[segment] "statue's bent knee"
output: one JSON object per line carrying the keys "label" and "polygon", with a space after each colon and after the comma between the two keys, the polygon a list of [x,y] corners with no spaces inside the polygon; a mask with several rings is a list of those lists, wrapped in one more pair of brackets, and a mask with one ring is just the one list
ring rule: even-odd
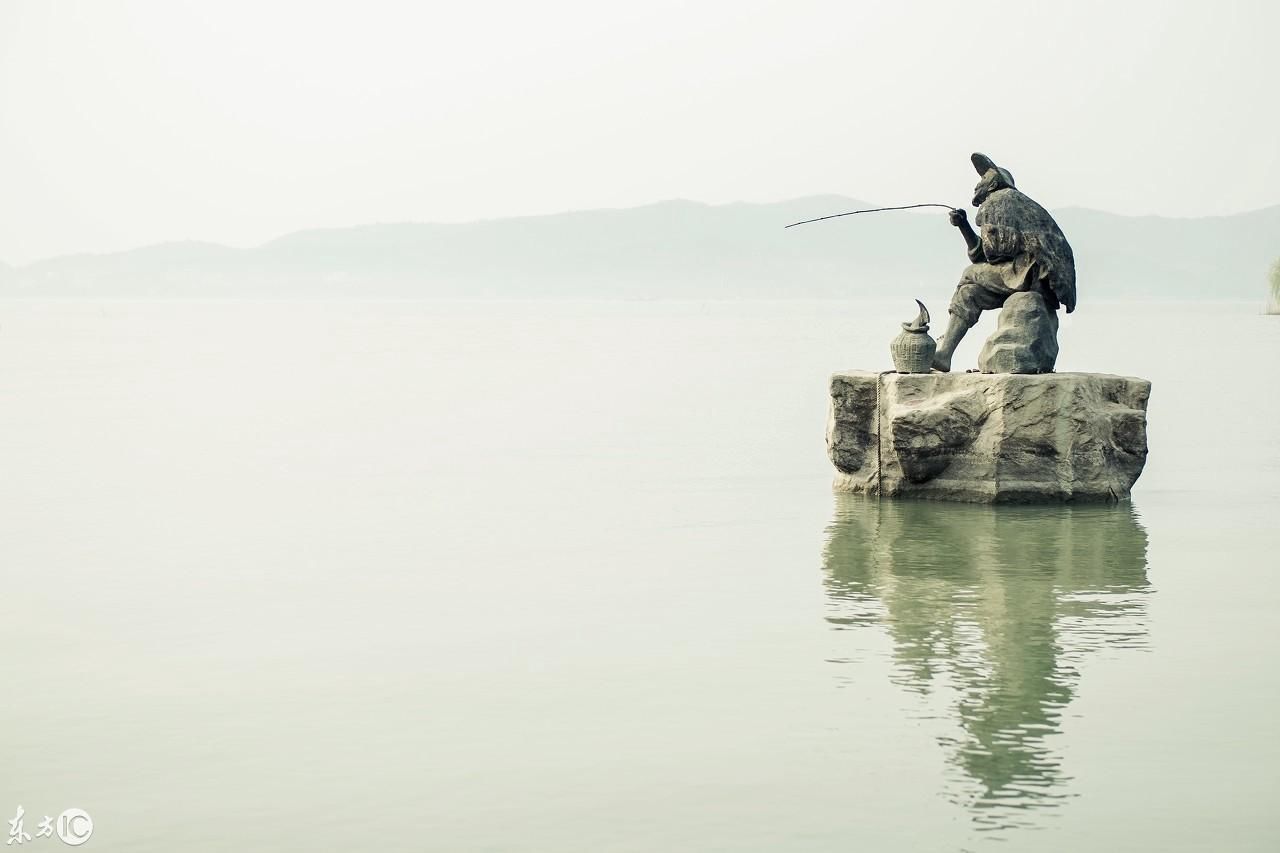
{"label": "statue's bent knee", "polygon": [[949,305],[949,313],[958,318],[970,327],[976,324],[982,310],[981,299],[982,289],[973,283],[963,282],[957,286]]}

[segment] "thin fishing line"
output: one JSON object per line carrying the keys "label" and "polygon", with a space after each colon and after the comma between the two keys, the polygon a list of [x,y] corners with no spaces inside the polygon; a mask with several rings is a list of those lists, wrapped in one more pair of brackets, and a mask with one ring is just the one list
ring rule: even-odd
{"label": "thin fishing line", "polygon": [[819,221],[846,216],[865,213],[911,209],[929,207],[941,207],[954,211],[960,209],[950,205],[933,203],[924,203],[903,206],[885,207],[858,210],[825,216],[793,223],[783,227],[787,228]]}

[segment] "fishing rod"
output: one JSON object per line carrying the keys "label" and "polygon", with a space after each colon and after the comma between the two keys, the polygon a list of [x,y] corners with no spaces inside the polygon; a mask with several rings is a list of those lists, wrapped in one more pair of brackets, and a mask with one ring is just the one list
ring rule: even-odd
{"label": "fishing rod", "polygon": [[846,216],[865,213],[932,207],[940,207],[955,211],[960,209],[950,205],[933,203],[924,203],[902,206],[864,209],[830,215],[793,223],[783,227],[787,228],[819,221]]}

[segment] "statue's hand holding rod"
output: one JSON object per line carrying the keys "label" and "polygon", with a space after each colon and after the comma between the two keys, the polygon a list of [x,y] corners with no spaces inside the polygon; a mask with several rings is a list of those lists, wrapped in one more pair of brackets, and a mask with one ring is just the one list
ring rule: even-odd
{"label": "statue's hand holding rod", "polygon": [[977,263],[985,260],[982,252],[980,238],[969,223],[964,209],[956,208],[949,212],[948,217],[951,224],[959,229],[965,241],[967,252],[971,262]]}

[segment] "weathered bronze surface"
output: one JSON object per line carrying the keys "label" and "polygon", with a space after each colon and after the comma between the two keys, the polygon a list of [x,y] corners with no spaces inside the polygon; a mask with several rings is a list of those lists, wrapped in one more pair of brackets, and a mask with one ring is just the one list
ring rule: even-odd
{"label": "weathered bronze surface", "polygon": [[1014,187],[1013,175],[983,154],[975,153],[970,157],[981,178],[974,191],[973,204],[978,206],[975,232],[963,210],[954,210],[947,215],[963,236],[971,264],[964,270],[949,307],[949,325],[938,346],[932,367],[943,372],[949,371],[956,347],[984,310],[1000,309],[1013,294],[1036,293],[1040,299],[1020,300],[1018,315],[1001,324],[998,354],[990,351],[995,340],[989,343],[978,363],[983,372],[1052,373],[1057,356],[1056,310],[1063,306],[1069,314],[1076,306],[1076,275],[1072,250],[1059,226],[1044,208]]}

